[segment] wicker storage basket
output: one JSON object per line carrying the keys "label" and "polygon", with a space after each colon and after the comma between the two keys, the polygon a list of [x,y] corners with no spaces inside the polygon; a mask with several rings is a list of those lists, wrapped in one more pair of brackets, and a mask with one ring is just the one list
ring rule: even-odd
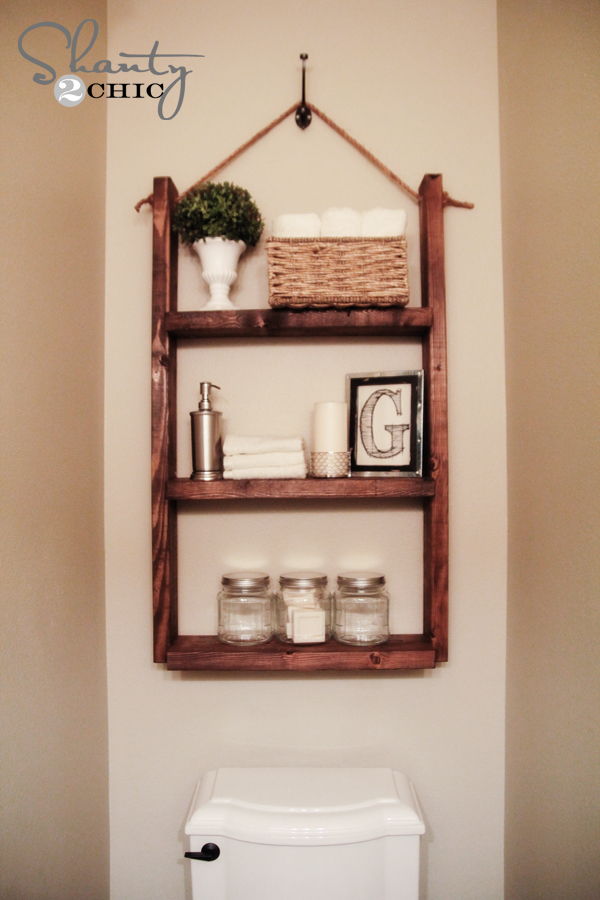
{"label": "wicker storage basket", "polygon": [[272,307],[313,308],[318,307],[378,307],[405,306],[409,301],[406,240],[404,236],[384,238],[270,238],[266,241],[269,272],[269,302]]}

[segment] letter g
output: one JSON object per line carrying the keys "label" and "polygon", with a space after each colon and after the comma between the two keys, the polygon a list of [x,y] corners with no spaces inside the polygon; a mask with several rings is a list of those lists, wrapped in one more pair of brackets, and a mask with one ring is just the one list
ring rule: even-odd
{"label": "letter g", "polygon": [[401,391],[392,391],[388,389],[379,389],[371,394],[360,413],[359,428],[362,444],[369,455],[374,458],[384,459],[395,456],[404,451],[404,434],[409,428],[409,424],[386,424],[383,429],[391,435],[391,446],[387,449],[382,449],[377,446],[373,431],[373,421],[375,408],[382,397],[387,397],[392,400],[397,414],[401,414]]}

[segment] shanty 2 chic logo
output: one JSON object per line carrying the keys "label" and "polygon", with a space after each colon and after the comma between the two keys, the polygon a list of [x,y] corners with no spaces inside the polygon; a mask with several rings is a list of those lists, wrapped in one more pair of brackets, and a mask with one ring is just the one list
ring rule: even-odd
{"label": "shanty 2 chic logo", "polygon": [[[26,28],[19,37],[18,46],[21,55],[40,69],[33,76],[34,82],[43,85],[54,84],[54,96],[58,103],[66,107],[78,106],[87,96],[93,99],[147,99],[158,100],[157,111],[160,118],[164,120],[174,119],[181,108],[185,95],[187,76],[194,71],[175,61],[184,59],[203,58],[204,54],[159,53],[159,40],[155,41],[148,53],[119,52],[118,56],[123,60],[136,60],[131,62],[122,61],[115,63],[108,59],[99,59],[92,63],[87,58],[95,43],[100,29],[97,20],[85,18],[72,33],[63,25],[50,21],[39,22]],[[50,63],[35,56],[30,51],[32,33],[40,29],[53,29],[63,36],[68,54],[68,73],[57,78],[57,71]],[[146,72],[160,80],[148,82],[131,80],[106,80],[106,76],[129,75],[133,77]],[[91,74],[98,79],[86,85],[79,73]]]}

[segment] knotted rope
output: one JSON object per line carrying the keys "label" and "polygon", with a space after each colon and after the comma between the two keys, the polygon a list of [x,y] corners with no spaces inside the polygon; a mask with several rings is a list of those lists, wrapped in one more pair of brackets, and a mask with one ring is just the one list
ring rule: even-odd
{"label": "knotted rope", "polygon": [[[310,110],[334,131],[351,145],[388,178],[409,196],[415,203],[419,204],[419,194],[409,186],[365,147],[314,105],[310,104]],[[212,178],[239,156],[265,136],[285,119],[296,111],[297,104],[294,104],[254,135],[185,191],[179,195],[179,199],[193,191]],[[471,209],[474,205],[468,202],[456,201],[444,192],[443,197],[443,206],[453,206]],[[153,193],[138,202],[134,207],[138,213],[144,204],[153,204]]]}

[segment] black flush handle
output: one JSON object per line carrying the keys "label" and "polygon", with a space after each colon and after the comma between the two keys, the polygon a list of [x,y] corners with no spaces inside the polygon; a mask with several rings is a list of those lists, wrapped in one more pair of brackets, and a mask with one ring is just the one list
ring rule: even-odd
{"label": "black flush handle", "polygon": [[200,852],[186,852],[185,857],[193,860],[212,861],[216,860],[220,854],[220,850],[219,846],[213,843],[205,843]]}

